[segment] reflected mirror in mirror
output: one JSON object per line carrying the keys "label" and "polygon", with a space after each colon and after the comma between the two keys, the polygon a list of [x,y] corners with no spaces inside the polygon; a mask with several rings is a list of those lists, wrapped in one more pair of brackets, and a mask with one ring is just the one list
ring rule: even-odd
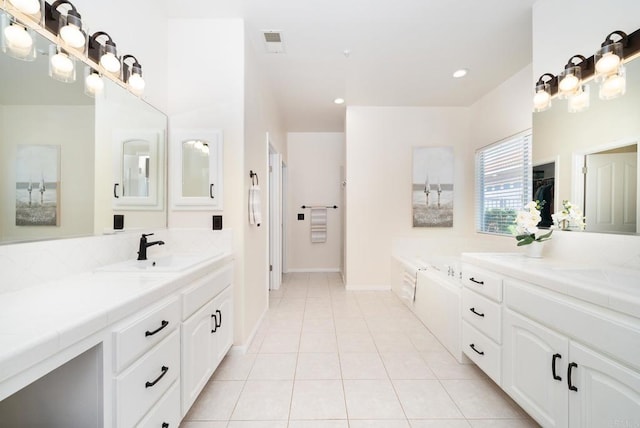
{"label": "reflected mirror in mirror", "polygon": [[210,175],[209,168],[210,167],[209,154],[210,146],[208,142],[200,140],[189,140],[182,142],[182,195],[186,197],[207,197],[209,192],[209,179]]}
{"label": "reflected mirror in mirror", "polygon": [[150,142],[143,140],[130,140],[123,143],[123,158],[122,162],[123,168],[123,196],[128,197],[145,197],[149,196],[149,178],[150,156]]}
{"label": "reflected mirror in mirror", "polygon": [[[0,52],[0,244],[101,234],[113,228],[113,215],[117,213],[126,214],[125,224],[129,227],[166,228],[166,207],[124,213],[113,209],[113,184],[112,161],[116,155],[113,144],[114,129],[135,129],[154,130],[158,136],[159,152],[158,163],[164,165],[166,161],[162,148],[166,145],[166,116],[142,100],[108,79],[103,78],[104,88],[102,95],[92,98],[84,94],[84,63],[76,59],[76,82],[66,83],[49,78],[49,40],[35,33],[36,57],[34,61],[22,61]],[[58,225],[16,225],[17,187],[16,183],[19,179],[17,161],[21,149],[30,146],[50,146],[56,148],[59,158]],[[164,192],[164,174],[158,178]],[[122,114],[115,115],[116,110]]]}
{"label": "reflected mirror in mirror", "polygon": [[[603,176],[599,183],[591,181],[585,174],[585,158],[597,159],[592,155],[621,147],[634,146],[640,139],[640,61],[636,59],[626,63],[626,94],[618,98],[607,100],[599,100],[597,83],[592,80],[587,84],[591,86],[590,105],[587,110],[576,113],[569,113],[566,100],[553,99],[553,106],[549,110],[533,113],[533,164],[544,163],[552,159],[556,160],[555,184],[556,188],[556,210],[560,209],[559,201],[568,200],[582,208],[586,219],[585,231],[590,232],[625,233],[638,233],[638,196],[637,175],[634,182],[631,171],[634,167],[626,166],[625,179],[613,179],[611,166],[600,171]],[[630,191],[634,192],[635,200],[628,195],[625,207],[623,211],[606,201],[615,195],[620,195]],[[598,192],[603,192],[599,198],[594,196]],[[615,218],[622,219],[623,214],[627,220],[614,220]],[[610,178],[604,179],[607,174]]]}

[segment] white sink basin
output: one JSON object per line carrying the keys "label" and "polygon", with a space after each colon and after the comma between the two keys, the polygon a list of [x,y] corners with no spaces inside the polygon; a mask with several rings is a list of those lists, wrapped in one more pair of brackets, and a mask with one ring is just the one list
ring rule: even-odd
{"label": "white sink basin", "polygon": [[190,268],[216,255],[209,254],[205,255],[193,255],[169,255],[157,257],[151,257],[147,260],[142,261],[136,260],[129,260],[105,266],[96,270],[104,272],[169,272],[179,272]]}

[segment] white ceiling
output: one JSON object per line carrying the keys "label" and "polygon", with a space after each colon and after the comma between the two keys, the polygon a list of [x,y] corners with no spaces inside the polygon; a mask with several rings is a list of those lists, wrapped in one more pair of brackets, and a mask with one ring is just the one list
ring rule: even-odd
{"label": "white ceiling", "polygon": [[[333,98],[340,97],[346,99],[346,105],[397,106],[468,106],[520,69],[531,62],[531,8],[535,0],[397,0],[393,1],[375,0],[217,0],[167,0],[172,17],[197,18],[243,17],[246,22],[248,36],[256,50],[262,71],[270,82],[281,110],[287,131],[292,132],[344,131],[345,106],[333,105]],[[262,37],[262,30],[278,30],[282,32],[286,53],[267,54]],[[457,68],[468,68],[468,77],[454,80],[451,75]],[[346,50],[352,51],[348,58],[342,53]]]}

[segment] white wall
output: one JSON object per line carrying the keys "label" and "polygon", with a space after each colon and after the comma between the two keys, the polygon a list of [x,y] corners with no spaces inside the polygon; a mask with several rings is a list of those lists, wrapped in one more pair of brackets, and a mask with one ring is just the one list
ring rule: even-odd
{"label": "white wall", "polygon": [[[231,196],[241,201],[242,209],[237,215],[244,226],[244,236],[245,278],[243,286],[245,297],[243,309],[245,328],[242,334],[242,344],[247,345],[257,328],[268,307],[269,267],[269,182],[268,165],[269,143],[286,159],[287,153],[287,144],[283,125],[272,93],[266,82],[257,62],[256,53],[248,41],[249,37],[245,34],[244,56],[245,60],[244,77],[244,107],[245,127],[243,179],[241,192]],[[260,189],[260,202],[263,223],[259,226],[250,225],[248,221],[248,192],[251,181],[249,175],[251,170],[258,174]],[[269,136],[269,142],[267,141],[267,132]]]}
{"label": "white wall", "polygon": [[[344,165],[345,133],[288,133],[288,210],[286,214],[288,227],[287,246],[287,265],[289,271],[340,271],[343,240],[341,216],[345,213],[341,201],[341,169]],[[327,241],[323,243],[310,243],[310,209],[301,209],[301,205],[337,205],[338,209],[327,209]],[[305,214],[304,221],[297,221],[297,213]]]}
{"label": "white wall", "polygon": [[[447,246],[451,238],[464,235],[469,229],[468,223],[473,211],[473,188],[465,185],[468,176],[473,174],[473,167],[469,155],[469,108],[407,107],[348,107],[346,121],[346,196],[347,200],[346,223],[346,284],[348,288],[388,288],[390,279],[390,263],[393,240],[397,238],[423,238],[438,242],[439,250],[444,253],[452,250]],[[413,146],[452,146],[454,150],[454,224],[452,228],[412,228],[411,212],[412,206],[412,150]]]}
{"label": "white wall", "polygon": [[[93,164],[89,162],[80,162],[79,159],[92,160],[94,152],[94,106],[43,106],[15,105],[0,107],[0,190],[0,200],[4,201],[1,207],[0,219],[2,219],[0,240],[5,241],[76,236],[92,234],[94,209],[93,204],[94,193]],[[60,145],[60,158],[59,173],[60,179],[59,196],[59,226],[15,226],[15,191],[16,169],[15,163],[17,146],[26,144],[49,145]],[[34,201],[38,198],[36,189],[34,193]],[[66,126],[72,122],[79,126]],[[68,166],[74,164],[73,169]],[[34,177],[36,181],[40,178]]]}

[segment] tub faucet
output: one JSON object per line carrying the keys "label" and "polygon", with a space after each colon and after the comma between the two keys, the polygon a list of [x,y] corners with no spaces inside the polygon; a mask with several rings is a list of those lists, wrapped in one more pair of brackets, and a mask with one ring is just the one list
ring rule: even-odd
{"label": "tub faucet", "polygon": [[141,239],[140,237],[138,256],[137,260],[147,260],[147,248],[154,245],[165,245],[164,241],[158,240],[159,241],[148,242],[146,237],[154,234],[152,233],[148,234],[142,234]]}

